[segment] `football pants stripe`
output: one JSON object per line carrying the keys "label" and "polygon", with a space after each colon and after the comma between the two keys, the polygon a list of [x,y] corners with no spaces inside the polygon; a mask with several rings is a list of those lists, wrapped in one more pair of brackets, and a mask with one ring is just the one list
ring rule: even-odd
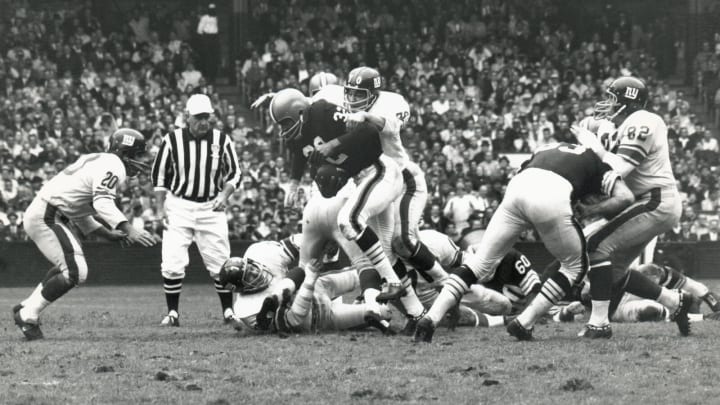
{"label": "football pants stripe", "polygon": [[[44,223],[52,230],[59,242],[64,255],[65,261],[68,271],[68,275],[71,282],[76,285],[80,282],[79,266],[76,260],[76,252],[71,241],[76,239],[72,235],[68,229],[67,233],[62,225],[57,223],[56,220],[57,208],[47,203],[47,207],[44,216]],[[85,263],[82,263],[86,274],[87,271],[87,267]],[[82,255],[82,251],[78,249],[79,255]],[[75,245],[80,246],[76,241]]]}
{"label": "football pants stripe", "polygon": [[617,216],[611,220],[597,232],[588,238],[587,246],[588,252],[594,252],[602,242],[620,228],[620,227],[633,218],[644,213],[651,212],[658,208],[661,202],[661,192],[660,188],[655,188],[650,191],[650,198],[648,202],[642,205],[637,205]]}
{"label": "football pants stripe", "polygon": [[363,190],[360,191],[360,195],[355,204],[350,212],[350,223],[358,234],[362,233],[363,227],[359,221],[360,214],[364,208],[370,195],[375,188],[382,180],[386,171],[385,167],[379,160],[375,165],[376,173],[372,180],[367,183]]}

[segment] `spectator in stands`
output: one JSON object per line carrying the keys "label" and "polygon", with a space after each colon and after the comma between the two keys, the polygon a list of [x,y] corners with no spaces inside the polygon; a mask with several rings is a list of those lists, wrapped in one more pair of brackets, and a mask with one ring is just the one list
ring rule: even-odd
{"label": "spectator in stands", "polygon": [[473,212],[478,211],[484,211],[487,207],[483,206],[481,202],[472,194],[468,192],[465,182],[461,180],[456,182],[455,190],[455,194],[453,197],[449,198],[443,210],[443,214],[455,225],[455,229],[465,229],[468,225],[468,219]]}

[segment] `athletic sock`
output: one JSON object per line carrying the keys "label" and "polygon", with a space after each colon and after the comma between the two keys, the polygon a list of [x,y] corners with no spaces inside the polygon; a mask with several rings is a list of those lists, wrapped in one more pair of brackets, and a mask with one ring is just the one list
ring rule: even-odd
{"label": "athletic sock", "polygon": [[414,252],[407,260],[415,269],[422,272],[426,272],[432,268],[436,261],[436,257],[430,251],[424,243],[418,241],[417,246]]}
{"label": "athletic sock", "polygon": [[595,326],[604,326],[609,324],[609,311],[610,301],[612,294],[612,265],[609,259],[592,264],[588,274],[588,278],[590,282],[590,294],[592,298],[592,308],[590,318],[588,324]]}
{"label": "athletic sock", "polygon": [[385,279],[385,281],[391,284],[399,284],[400,280],[395,273],[389,260],[386,255],[380,242],[375,232],[370,227],[366,227],[359,237],[356,242],[366,256],[377,270],[381,277]]}
{"label": "athletic sock", "polygon": [[465,293],[469,290],[469,286],[476,282],[477,278],[471,270],[465,266],[461,266],[453,271],[445,283],[442,290],[431,307],[427,312],[426,317],[432,320],[435,325],[440,322],[450,308],[459,303]]}
{"label": "athletic sock", "polygon": [[223,312],[223,316],[225,317],[227,313],[227,309],[232,311],[233,301],[233,296],[231,291],[226,289],[218,282],[214,280],[215,289],[217,293],[220,300],[221,305]]}
{"label": "athletic sock", "polygon": [[183,277],[177,278],[169,278],[163,277],[164,289],[168,311],[174,311],[179,314],[179,298],[182,288]]}
{"label": "athletic sock", "polygon": [[540,292],[517,318],[521,325],[526,328],[532,328],[535,323],[541,316],[545,315],[552,306],[557,304],[571,291],[571,283],[564,274],[557,272],[544,282],[540,290]]}
{"label": "athletic sock", "polygon": [[376,298],[380,293],[382,281],[378,272],[375,268],[369,268],[359,272],[359,281],[361,290],[366,303],[377,303]]}

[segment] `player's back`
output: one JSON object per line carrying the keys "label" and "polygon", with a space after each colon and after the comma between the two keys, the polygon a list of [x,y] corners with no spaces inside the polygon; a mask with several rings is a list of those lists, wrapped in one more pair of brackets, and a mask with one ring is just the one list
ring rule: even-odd
{"label": "player's back", "polygon": [[627,117],[619,127],[620,142],[616,153],[620,156],[637,167],[623,178],[630,190],[637,196],[644,194],[655,188],[670,189],[676,189],[676,182],[673,174],[670,160],[667,133],[667,127],[662,118],[656,114],[643,110],[639,110]]}
{"label": "player's back", "polygon": [[339,85],[332,84],[328,84],[323,87],[317,92],[312,96],[311,101],[314,103],[320,100],[324,100],[337,106],[344,106],[344,87]]}
{"label": "player's back", "polygon": [[124,181],[126,177],[125,167],[117,155],[110,153],[94,153],[81,156],[77,161],[70,165],[45,184],[38,193],[38,197],[57,208],[66,216],[72,219],[94,214],[95,212],[92,206],[94,198],[106,194],[114,198],[114,193],[118,185]]}
{"label": "player's back", "polygon": [[611,168],[606,164],[591,150],[579,145],[564,143],[546,145],[536,150],[531,159],[523,163],[522,171],[535,168],[550,171],[566,179],[572,186],[573,190],[572,199],[578,199],[590,194],[598,194],[602,193],[603,177],[606,173],[611,172]]}
{"label": "player's back", "polygon": [[407,121],[410,113],[409,109],[409,105],[403,96],[394,92],[380,91],[377,99],[368,112],[386,119],[386,124],[381,134],[381,141],[384,153],[391,158],[403,168],[404,168],[409,157],[402,143],[400,134],[400,130]]}
{"label": "player's back", "polygon": [[[347,127],[345,121],[347,113],[343,108],[323,100],[319,100],[311,105],[303,114],[303,124],[300,141],[292,147],[301,149],[303,155],[307,158],[313,150],[321,145],[346,134],[350,131]],[[325,159],[329,163],[336,165],[347,171],[350,176],[354,176],[364,169],[375,164],[382,153],[382,148],[379,135],[370,124],[362,124],[352,130],[359,136],[363,138],[363,148],[349,154],[341,153]]]}
{"label": "player's back", "polygon": [[288,253],[282,243],[275,241],[260,241],[252,244],[248,247],[243,256],[267,267],[274,277],[280,279],[286,276],[288,268],[292,265],[295,258]]}

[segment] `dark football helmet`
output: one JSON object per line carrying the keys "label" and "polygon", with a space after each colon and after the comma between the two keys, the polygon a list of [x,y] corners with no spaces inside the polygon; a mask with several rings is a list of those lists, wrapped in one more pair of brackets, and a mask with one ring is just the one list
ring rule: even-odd
{"label": "dark football helmet", "polygon": [[236,292],[243,294],[250,294],[262,291],[268,288],[274,277],[268,268],[264,265],[258,262],[248,258],[236,257],[230,257],[223,265],[219,274],[219,282],[224,286],[228,284],[233,285]]}
{"label": "dark football helmet", "polygon": [[281,127],[280,136],[286,140],[292,141],[299,136],[302,128],[302,114],[310,105],[310,101],[298,90],[289,88],[279,91],[273,98],[269,107],[269,113],[272,120]]}
{"label": "dark football helmet", "polygon": [[111,135],[107,152],[116,154],[124,164],[128,176],[132,177],[141,172],[145,172],[149,171],[150,165],[143,160],[147,158],[147,145],[144,136],[139,132],[133,129],[127,128],[120,128]]}
{"label": "dark football helmet", "polygon": [[647,103],[649,96],[649,91],[642,80],[630,76],[618,78],[612,82],[606,91],[607,98],[595,104],[594,117],[598,119],[606,118],[611,120],[621,113],[629,114],[638,110],[644,109]]}
{"label": "dark football helmet", "polygon": [[352,70],[349,75],[347,81],[344,86],[344,100],[346,109],[352,112],[363,111],[369,110],[377,99],[380,90],[382,86],[382,78],[377,70],[367,67],[359,67]]}
{"label": "dark football helmet", "polygon": [[318,72],[310,79],[308,84],[310,96],[314,96],[319,90],[328,85],[335,84],[339,83],[337,76],[332,73]]}

